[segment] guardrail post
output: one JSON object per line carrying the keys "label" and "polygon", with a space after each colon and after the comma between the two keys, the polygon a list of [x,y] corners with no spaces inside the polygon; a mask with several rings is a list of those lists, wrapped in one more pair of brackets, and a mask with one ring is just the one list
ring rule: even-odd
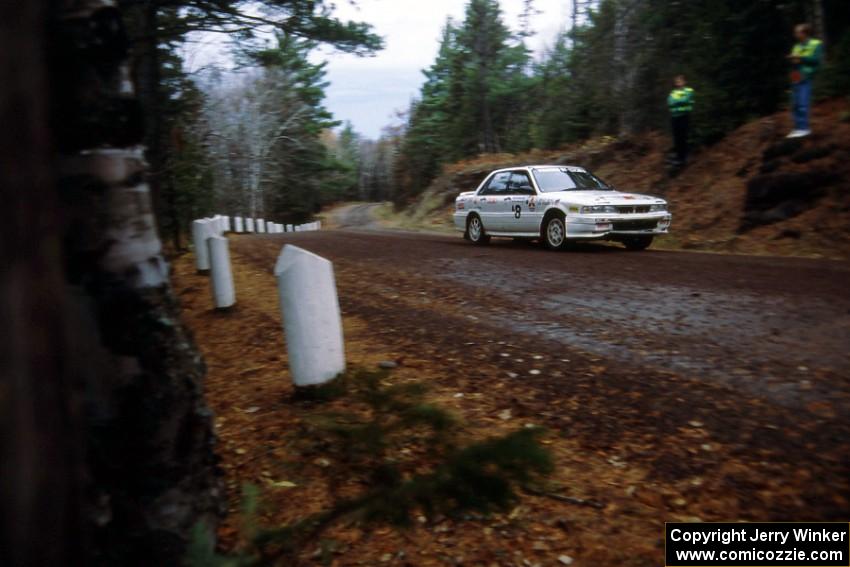
{"label": "guardrail post", "polygon": [[207,239],[211,269],[211,284],[215,308],[226,309],[235,304],[235,291],[229,254],[228,239],[220,236],[213,236]]}
{"label": "guardrail post", "polygon": [[299,387],[317,385],[330,381],[345,370],[344,344],[341,317],[332,262],[295,246],[286,245],[279,256],[274,271],[278,281],[278,289],[290,368],[294,384]]}
{"label": "guardrail post", "polygon": [[192,226],[192,235],[194,247],[196,270],[203,272],[210,270],[209,255],[206,240],[210,235],[209,222],[202,219],[193,221]]}

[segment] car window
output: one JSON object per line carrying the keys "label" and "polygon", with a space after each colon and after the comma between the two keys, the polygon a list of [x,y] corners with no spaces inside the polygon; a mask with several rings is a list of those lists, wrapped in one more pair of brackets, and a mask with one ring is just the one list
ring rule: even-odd
{"label": "car window", "polygon": [[568,168],[556,168],[536,169],[534,173],[538,186],[542,192],[568,191],[571,190],[612,190],[612,188],[590,172],[576,168]]}
{"label": "car window", "polygon": [[526,172],[513,172],[510,178],[508,190],[508,193],[529,195],[535,193],[529,177]]}
{"label": "car window", "polygon": [[510,172],[500,172],[493,176],[486,187],[481,192],[482,195],[492,195],[506,192],[511,174]]}

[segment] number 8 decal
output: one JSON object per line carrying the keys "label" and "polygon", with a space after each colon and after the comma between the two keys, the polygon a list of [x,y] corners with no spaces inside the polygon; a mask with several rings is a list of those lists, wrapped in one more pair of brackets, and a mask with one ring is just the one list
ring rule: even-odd
{"label": "number 8 decal", "polygon": [[520,220],[522,210],[521,205],[515,205],[513,208],[515,218]]}

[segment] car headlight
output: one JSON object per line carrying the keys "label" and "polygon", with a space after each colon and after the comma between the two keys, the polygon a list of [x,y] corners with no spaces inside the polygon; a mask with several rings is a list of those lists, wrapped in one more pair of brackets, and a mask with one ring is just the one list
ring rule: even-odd
{"label": "car headlight", "polygon": [[583,214],[611,213],[617,213],[617,210],[615,206],[605,205],[598,206],[588,206],[582,207],[581,212]]}
{"label": "car headlight", "polygon": [[668,208],[666,204],[654,204],[650,206],[650,212],[665,212],[669,209]]}

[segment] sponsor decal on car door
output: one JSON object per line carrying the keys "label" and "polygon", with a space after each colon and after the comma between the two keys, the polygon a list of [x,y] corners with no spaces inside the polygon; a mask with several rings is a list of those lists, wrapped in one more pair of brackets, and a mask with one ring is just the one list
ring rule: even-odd
{"label": "sponsor decal on car door", "polygon": [[482,219],[485,229],[492,231],[497,231],[504,230],[504,213],[506,208],[504,199],[508,196],[508,184],[510,177],[510,172],[503,172],[494,174],[487,185],[480,193],[478,198]]}
{"label": "sponsor decal on car door", "polygon": [[538,217],[537,208],[537,196],[527,172],[519,171],[512,173],[509,183],[509,195],[505,201],[506,207],[504,214],[505,223],[503,230],[521,233],[536,232],[535,221]]}

